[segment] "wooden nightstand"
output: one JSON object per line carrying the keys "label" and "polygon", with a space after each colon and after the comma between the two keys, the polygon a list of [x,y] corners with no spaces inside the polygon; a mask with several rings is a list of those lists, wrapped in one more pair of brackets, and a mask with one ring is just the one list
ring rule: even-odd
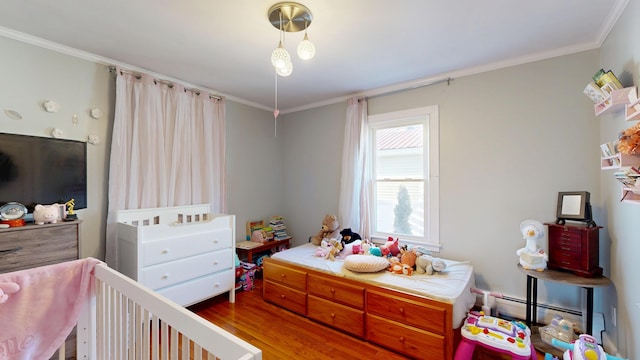
{"label": "wooden nightstand", "polygon": [[261,244],[249,241],[245,241],[236,243],[236,250],[240,258],[246,256],[248,262],[253,262],[253,254],[255,254],[275,248],[281,246],[288,248],[290,247],[290,242],[291,238],[288,239],[268,241],[263,244]]}

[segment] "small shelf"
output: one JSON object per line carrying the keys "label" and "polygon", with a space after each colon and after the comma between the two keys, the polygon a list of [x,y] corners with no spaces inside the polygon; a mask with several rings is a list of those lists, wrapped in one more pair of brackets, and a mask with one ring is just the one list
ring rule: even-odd
{"label": "small shelf", "polygon": [[602,102],[595,104],[594,107],[595,115],[598,116],[611,111],[617,110],[622,108],[626,108],[628,104],[633,101],[629,99],[637,100],[637,86],[625,88],[611,91],[610,97]]}
{"label": "small shelf", "polygon": [[640,205],[640,189],[636,188],[622,187],[622,195],[621,202],[636,205]]}
{"label": "small shelf", "polygon": [[601,157],[601,170],[618,169],[625,167],[636,166],[640,166],[640,154],[629,155],[625,154],[617,153],[612,156]]}
{"label": "small shelf", "polygon": [[640,99],[636,99],[636,100],[632,102],[625,107],[625,117],[627,121],[636,121],[640,120]]}

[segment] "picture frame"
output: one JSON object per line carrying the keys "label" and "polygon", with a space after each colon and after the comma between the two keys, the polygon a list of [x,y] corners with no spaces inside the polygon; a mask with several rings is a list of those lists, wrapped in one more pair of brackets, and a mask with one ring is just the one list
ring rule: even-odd
{"label": "picture frame", "polygon": [[596,226],[592,219],[590,200],[590,193],[587,191],[568,191],[566,192],[559,192],[558,196],[556,214],[557,219],[556,223],[563,224],[565,220],[582,221],[587,222],[589,226]]}

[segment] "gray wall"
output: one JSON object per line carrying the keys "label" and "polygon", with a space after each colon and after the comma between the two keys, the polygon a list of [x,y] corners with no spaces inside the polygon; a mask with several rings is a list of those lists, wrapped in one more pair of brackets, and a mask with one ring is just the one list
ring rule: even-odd
{"label": "gray wall", "polygon": [[[440,221],[442,257],[473,262],[478,287],[525,299],[526,293],[525,275],[516,270],[517,258],[515,251],[525,245],[518,226],[522,220],[530,218],[546,221],[555,221],[555,210],[558,191],[585,190],[590,192],[597,224],[602,224],[599,159],[599,124],[593,112],[593,103],[581,91],[598,67],[599,51],[590,51],[455,79],[449,85],[443,83],[391,95],[372,98],[369,102],[369,115],[431,105],[440,105]],[[292,140],[284,143],[286,186],[284,214],[291,224],[297,243],[305,242],[307,236],[318,231],[323,213],[337,213],[340,173],[340,164],[346,104],[335,104],[324,108],[298,112],[286,117],[285,130]],[[573,309],[581,309],[580,292],[576,287],[539,282],[539,301]],[[601,265],[607,270],[609,265],[607,235],[603,230]],[[596,311],[601,311],[601,291],[596,289]]]}
{"label": "gray wall", "polygon": [[[601,172],[601,180],[607,227],[606,229],[611,239],[610,256],[611,260],[610,277],[615,285],[607,291],[605,313],[610,313],[611,306],[617,306],[617,326],[612,326],[613,321],[609,321],[611,332],[617,337],[620,350],[626,349],[626,356],[630,359],[640,359],[640,296],[640,290],[637,265],[640,254],[640,206],[618,202],[621,196],[620,187],[610,170]],[[637,38],[640,33],[640,5],[638,1],[630,1],[626,9],[601,48],[600,66],[606,70],[611,69],[620,79],[624,86],[638,85],[638,77],[640,73],[640,43]],[[619,132],[639,122],[624,122],[624,115],[622,111],[611,114],[606,114],[596,120],[601,129],[600,143],[616,140]]]}

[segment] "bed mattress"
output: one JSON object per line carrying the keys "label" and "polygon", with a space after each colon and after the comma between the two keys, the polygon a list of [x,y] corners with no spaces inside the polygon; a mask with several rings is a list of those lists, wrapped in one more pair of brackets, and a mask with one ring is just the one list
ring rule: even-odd
{"label": "bed mattress", "polygon": [[435,300],[453,305],[453,328],[460,328],[468,312],[475,305],[476,295],[469,290],[475,286],[475,281],[472,264],[468,262],[460,262],[443,259],[447,266],[445,271],[431,275],[421,274],[406,275],[400,274],[394,274],[385,270],[374,273],[358,273],[345,269],[343,258],[336,258],[334,261],[315,256],[315,251],[317,247],[312,244],[309,243],[295,247],[273,254],[272,258],[337,276],[368,283],[378,286],[390,288],[422,296]]}

